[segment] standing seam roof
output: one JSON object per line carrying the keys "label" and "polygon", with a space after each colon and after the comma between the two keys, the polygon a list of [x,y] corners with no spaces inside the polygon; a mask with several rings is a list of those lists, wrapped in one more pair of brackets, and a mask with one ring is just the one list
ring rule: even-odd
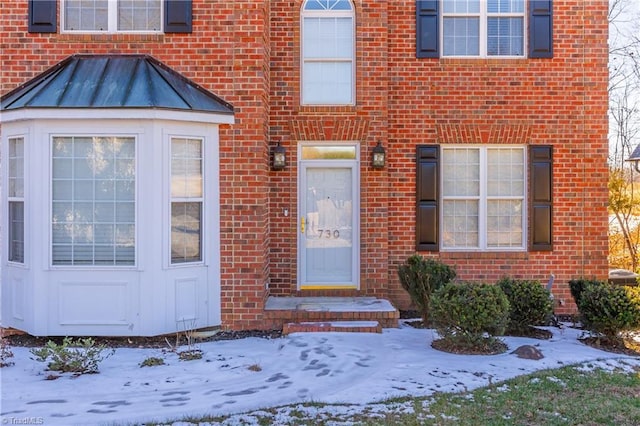
{"label": "standing seam roof", "polygon": [[0,110],[7,111],[23,108],[155,108],[207,112],[225,114],[233,114],[233,106],[149,55],[74,55],[60,62],[34,78],[0,98]]}

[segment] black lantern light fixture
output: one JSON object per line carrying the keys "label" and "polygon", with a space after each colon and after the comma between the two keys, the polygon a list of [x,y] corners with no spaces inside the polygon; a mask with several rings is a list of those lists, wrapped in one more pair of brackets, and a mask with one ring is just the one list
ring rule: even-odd
{"label": "black lantern light fixture", "polygon": [[373,148],[372,153],[372,167],[380,169],[380,168],[384,168],[386,160],[386,154],[385,150],[382,146],[380,141],[378,141],[377,145]]}
{"label": "black lantern light fixture", "polygon": [[637,172],[640,173],[640,164],[639,166],[640,160],[640,143],[634,150],[629,158],[624,161],[632,162],[634,163],[634,167]]}
{"label": "black lantern light fixture", "polygon": [[286,151],[284,147],[280,145],[279,141],[272,151],[272,170],[281,170],[285,168],[286,164]]}

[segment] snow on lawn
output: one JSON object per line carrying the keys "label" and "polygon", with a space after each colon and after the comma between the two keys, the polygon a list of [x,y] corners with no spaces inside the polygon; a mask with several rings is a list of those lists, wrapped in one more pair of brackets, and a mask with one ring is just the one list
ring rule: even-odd
{"label": "snow on lawn", "polygon": [[[579,342],[581,330],[549,328],[554,334],[550,340],[510,337],[503,338],[510,348],[507,353],[489,356],[449,354],[430,348],[435,332],[403,325],[398,329],[385,329],[382,334],[352,333],[297,333],[277,339],[251,338],[203,343],[197,346],[204,352],[201,360],[181,361],[176,354],[156,349],[139,349],[121,348],[100,364],[100,373],[80,376],[65,374],[54,380],[46,380],[50,373],[44,363],[33,360],[28,348],[12,347],[14,365],[0,369],[1,397],[0,415],[3,424],[23,423],[54,425],[157,422],[207,415],[235,414],[227,424],[255,423],[260,416],[272,417],[274,423],[284,424],[302,411],[316,410],[319,417],[360,412],[377,413],[389,408],[376,402],[399,396],[427,396],[437,392],[459,392],[473,389],[539,370],[580,363],[607,368],[640,365],[640,358],[623,356],[594,349]],[[522,359],[509,352],[524,344],[536,345],[545,357],[539,361]],[[150,357],[162,357],[166,365],[140,367],[141,362]],[[325,407],[303,407],[295,404],[305,402],[344,404]],[[412,410],[412,403],[398,403],[397,410]],[[293,404],[277,409],[275,414],[259,410]]]}

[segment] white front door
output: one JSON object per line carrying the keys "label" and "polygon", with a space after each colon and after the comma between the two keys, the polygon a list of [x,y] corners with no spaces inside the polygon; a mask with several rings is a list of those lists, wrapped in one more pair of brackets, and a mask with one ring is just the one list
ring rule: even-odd
{"label": "white front door", "polygon": [[[304,152],[301,158],[299,184],[299,196],[300,212],[298,228],[299,254],[299,289],[359,288],[359,207],[357,146],[348,145],[354,158],[335,159],[330,155],[325,155],[328,159],[324,158],[305,160]],[[343,148],[342,144],[336,147]]]}

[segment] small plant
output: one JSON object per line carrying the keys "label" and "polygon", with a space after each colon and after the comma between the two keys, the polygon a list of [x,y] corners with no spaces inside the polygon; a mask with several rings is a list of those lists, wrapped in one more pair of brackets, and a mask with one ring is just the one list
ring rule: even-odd
{"label": "small plant", "polygon": [[67,372],[78,374],[91,374],[98,373],[98,364],[105,359],[113,354],[116,350],[112,349],[107,351],[107,347],[103,344],[97,345],[92,338],[86,338],[74,340],[70,337],[65,337],[60,345],[50,340],[49,340],[44,348],[36,349],[31,349],[30,352],[35,356],[37,361],[44,362],[48,362],[48,369],[52,371]]}
{"label": "small plant", "polygon": [[140,365],[140,367],[147,367],[163,365],[165,364],[164,359],[157,357],[149,357],[144,360]]}
{"label": "small plant", "polygon": [[424,258],[420,255],[414,254],[408,258],[406,262],[398,267],[398,274],[401,285],[408,293],[413,303],[421,313],[423,321],[426,325],[429,317],[429,307],[432,294],[439,288],[455,279],[456,273],[453,268],[436,259]]}
{"label": "small plant", "polygon": [[7,360],[15,355],[10,349],[8,341],[4,337],[0,337],[0,368],[10,366],[14,364],[14,362]]}
{"label": "small plant", "polygon": [[262,371],[262,367],[258,364],[253,364],[248,367],[248,370],[255,372],[259,372]]}
{"label": "small plant", "polygon": [[587,285],[581,293],[580,302],[578,306],[582,319],[584,327],[589,330],[602,335],[609,339],[618,340],[620,333],[640,327],[640,292],[639,288],[621,286],[605,283],[599,285]]}
{"label": "small plant", "polygon": [[538,325],[543,325],[547,323],[553,314],[553,307],[549,291],[538,281],[534,280],[517,280],[507,277],[503,277],[497,284],[505,294],[509,301],[509,322],[507,328],[508,332],[516,334],[524,334],[531,326]]}
{"label": "small plant", "polygon": [[494,337],[503,334],[509,318],[509,302],[506,296],[499,286],[485,284],[463,283],[449,283],[434,292],[431,302],[430,315],[435,329],[442,338],[438,348],[446,348],[453,352],[461,351],[476,353],[489,352],[494,353],[506,350],[504,343]]}
{"label": "small plant", "polygon": [[[187,361],[194,360],[202,358],[202,350],[198,348],[195,342],[195,326],[196,324],[194,319],[188,326],[185,320],[184,325],[184,336],[186,340],[187,345],[187,349],[182,351],[178,351],[178,356],[180,360]],[[179,333],[178,333],[176,342],[180,341],[179,340]],[[176,345],[177,348],[177,342]]]}

